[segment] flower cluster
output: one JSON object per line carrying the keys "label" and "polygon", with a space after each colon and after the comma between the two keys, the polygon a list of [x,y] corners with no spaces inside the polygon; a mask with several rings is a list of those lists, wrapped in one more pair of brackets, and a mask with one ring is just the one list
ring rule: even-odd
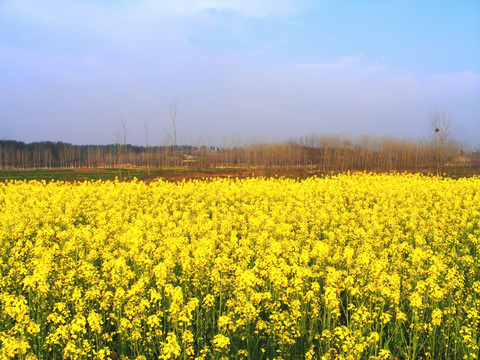
{"label": "flower cluster", "polygon": [[305,359],[478,358],[480,342],[480,178],[450,179],[405,174],[379,175],[360,173],[302,180],[253,178],[249,179],[207,179],[172,183],[161,181],[151,183],[108,181],[73,183],[60,182],[14,181],[0,183],[0,359],[222,359]]}

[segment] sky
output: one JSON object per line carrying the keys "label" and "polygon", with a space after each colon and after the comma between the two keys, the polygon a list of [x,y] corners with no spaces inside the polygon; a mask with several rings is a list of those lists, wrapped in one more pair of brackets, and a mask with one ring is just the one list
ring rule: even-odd
{"label": "sky", "polygon": [[279,141],[304,135],[391,136],[397,138],[423,139],[428,137],[431,112],[437,108],[451,119],[451,137],[472,147],[480,147],[480,0],[441,1],[221,0],[0,0],[0,138],[27,142],[42,141],[60,141],[75,144],[109,144],[126,141],[138,145],[158,145],[172,143],[173,126],[170,108],[176,106],[175,125],[178,143],[227,145],[255,141]]}

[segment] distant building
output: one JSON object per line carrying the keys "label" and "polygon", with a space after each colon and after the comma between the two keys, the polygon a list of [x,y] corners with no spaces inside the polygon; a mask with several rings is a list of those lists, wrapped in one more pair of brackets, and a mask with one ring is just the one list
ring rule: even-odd
{"label": "distant building", "polygon": [[469,156],[465,155],[459,155],[451,161],[446,164],[446,166],[471,166],[472,161]]}

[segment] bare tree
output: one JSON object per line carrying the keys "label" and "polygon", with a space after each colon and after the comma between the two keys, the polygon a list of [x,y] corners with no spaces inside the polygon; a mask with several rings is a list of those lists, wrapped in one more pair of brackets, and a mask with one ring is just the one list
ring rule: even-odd
{"label": "bare tree", "polygon": [[178,105],[176,100],[175,100],[170,103],[170,117],[173,134],[173,137],[175,150],[177,150],[177,138],[176,127],[177,119]]}
{"label": "bare tree", "polygon": [[115,139],[116,149],[117,154],[116,158],[117,162],[117,166],[119,171],[119,177],[121,177],[121,165],[120,167],[121,159],[121,152],[120,147],[121,145],[120,134],[117,130],[114,135]]}
{"label": "bare tree", "polygon": [[122,120],[123,140],[124,161],[124,163],[127,168],[128,177],[130,178],[130,171],[128,168],[130,165],[130,161],[128,152],[127,141],[127,132],[125,124],[126,123]]}
{"label": "bare tree", "polygon": [[150,175],[150,163],[149,154],[150,156],[149,143],[148,134],[149,134],[146,119],[144,122],[145,144],[146,144],[145,153],[145,160],[147,168],[147,175]]}
{"label": "bare tree", "polygon": [[123,139],[124,157],[125,164],[128,164],[127,151],[127,133],[125,124],[123,120],[122,121]]}
{"label": "bare tree", "polygon": [[[177,155],[177,132],[178,110],[178,104],[176,100],[173,100],[170,104],[169,113],[170,119],[170,123],[171,131],[164,126],[163,129],[165,133],[166,140],[170,145],[172,141],[174,146],[173,150],[174,159],[174,165],[177,165],[176,157]],[[168,146],[164,148],[165,162],[170,162],[168,161],[170,150]]]}
{"label": "bare tree", "polygon": [[445,165],[446,155],[446,145],[450,135],[450,131],[451,121],[450,117],[443,111],[439,110],[438,108],[434,108],[430,115],[430,130],[432,142],[434,153],[436,174],[441,175],[443,171]]}

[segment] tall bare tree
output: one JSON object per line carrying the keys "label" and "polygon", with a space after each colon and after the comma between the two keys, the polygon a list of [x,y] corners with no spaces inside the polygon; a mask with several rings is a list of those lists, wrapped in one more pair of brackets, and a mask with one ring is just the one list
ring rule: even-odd
{"label": "tall bare tree", "polygon": [[443,111],[439,110],[438,108],[434,108],[430,115],[430,131],[434,153],[436,174],[441,175],[443,171],[445,165],[446,155],[446,145],[450,135],[451,120],[449,116]]}
{"label": "tall bare tree", "polygon": [[145,151],[145,161],[147,169],[147,174],[150,175],[150,160],[149,139],[148,137],[149,133],[147,123],[145,119],[144,121],[144,125],[145,143],[146,146]]}
{"label": "tall bare tree", "polygon": [[170,103],[170,117],[173,134],[173,138],[175,150],[177,150],[177,131],[176,133],[177,128],[176,127],[177,119],[178,105],[176,100],[175,100]]}
{"label": "tall bare tree", "polygon": [[125,124],[123,120],[122,121],[122,126],[123,134],[122,132],[123,138],[123,143],[124,157],[124,161],[126,165],[128,163],[127,154],[127,133]]}

